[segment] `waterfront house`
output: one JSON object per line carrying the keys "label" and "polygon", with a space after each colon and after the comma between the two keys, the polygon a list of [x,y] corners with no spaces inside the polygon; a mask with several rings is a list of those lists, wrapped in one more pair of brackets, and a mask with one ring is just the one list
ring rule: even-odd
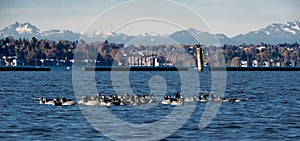
{"label": "waterfront house", "polygon": [[19,59],[16,58],[12,59],[11,66],[24,66],[25,64],[24,60],[23,59]]}
{"label": "waterfront house", "polygon": [[252,67],[258,67],[258,61],[257,60],[253,60],[252,63]]}
{"label": "waterfront house", "polygon": [[241,61],[241,67],[248,67],[248,64],[247,63],[249,62],[245,61]]}

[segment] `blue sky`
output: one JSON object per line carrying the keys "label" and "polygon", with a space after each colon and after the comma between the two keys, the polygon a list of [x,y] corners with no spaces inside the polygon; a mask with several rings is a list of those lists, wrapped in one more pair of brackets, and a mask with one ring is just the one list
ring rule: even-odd
{"label": "blue sky", "polygon": [[[170,13],[176,16],[176,21],[185,28],[192,27],[198,29],[201,23],[193,18],[185,15],[182,10],[179,9],[174,7],[171,13],[167,11],[172,8],[168,7],[170,2],[158,3],[149,4],[149,0],[140,0],[135,4],[128,5],[131,9],[139,9],[126,12],[110,12],[119,8],[108,9],[127,1],[124,0],[39,0],[0,0],[0,28],[1,29],[17,21],[20,22],[29,22],[36,26],[43,31],[51,29],[69,29],[78,32],[85,31],[90,24],[103,12],[106,11],[111,15],[106,17],[107,20],[112,23],[124,24],[119,19],[136,15],[136,17],[151,18],[143,9],[150,8],[158,15],[162,17]],[[203,18],[210,28],[206,28],[203,30],[212,30],[207,32],[224,33],[229,36],[233,36],[262,28],[269,24],[274,23],[300,20],[300,1],[298,0],[176,0],[175,2],[186,6],[191,9]],[[145,32],[152,32],[169,33],[177,29],[173,28],[166,28],[167,25],[151,23],[152,27],[151,29],[148,24],[140,24],[134,26],[139,27],[132,31],[128,29],[121,32],[128,32],[128,34],[137,34]],[[115,30],[116,25],[111,26],[108,23],[106,26],[100,27],[96,30]],[[144,31],[145,28],[149,29]]]}

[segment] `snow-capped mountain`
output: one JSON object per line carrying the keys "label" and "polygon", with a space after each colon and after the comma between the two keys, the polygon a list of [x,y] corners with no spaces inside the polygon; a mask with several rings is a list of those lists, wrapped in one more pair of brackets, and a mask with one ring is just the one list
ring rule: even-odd
{"label": "snow-capped mountain", "polygon": [[292,22],[287,22],[286,24],[276,23],[270,25],[265,28],[261,29],[264,32],[268,35],[272,34],[281,33],[292,34],[294,35],[300,32],[300,23],[299,21],[296,21]]}
{"label": "snow-capped mountain", "polygon": [[3,37],[13,36],[15,38],[23,38],[30,39],[33,37],[40,38],[44,38],[52,40],[58,40],[62,39],[69,40],[78,40],[81,35],[82,34],[71,32],[73,31],[67,30],[59,30],[55,29],[41,32],[37,27],[29,23],[21,23],[17,22],[15,23],[10,25],[1,30],[0,31],[0,36]]}
{"label": "snow-capped mountain", "polygon": [[60,39],[75,41],[73,40],[78,40],[81,36],[81,34],[80,33],[76,33],[69,30],[64,30],[52,29],[54,30],[45,31],[40,33],[40,38],[50,39],[51,40],[62,40]]}
{"label": "snow-capped mountain", "polygon": [[231,43],[237,44],[246,43],[250,44],[251,43],[261,43],[261,42],[277,44],[276,43],[292,42],[291,43],[300,41],[300,22],[298,21],[292,21],[294,22],[280,23],[274,23],[266,27],[256,31],[252,31],[246,34],[241,34],[234,37],[232,39]]}
{"label": "snow-capped mountain", "polygon": [[218,40],[216,40],[220,38],[221,40],[229,38],[223,34],[219,34],[215,35],[207,32],[203,32],[195,29],[193,28],[188,28],[190,29],[174,32],[168,36],[179,43],[190,44],[198,44],[198,43],[210,45],[214,45],[218,44]]}
{"label": "snow-capped mountain", "polygon": [[40,30],[36,27],[32,25],[29,23],[21,23],[15,22],[17,23],[12,24],[7,27],[3,28],[5,29],[0,30],[0,35],[3,37],[11,36],[16,37],[28,38],[32,38],[33,35],[39,37],[40,35]]}
{"label": "snow-capped mountain", "polygon": [[190,28],[185,30],[177,31],[173,33],[169,34],[165,34],[147,33],[139,35],[129,35],[121,33],[117,33],[110,31],[97,31],[90,33],[79,33],[73,32],[69,30],[61,30],[55,29],[41,32],[37,27],[28,23],[19,23],[17,22],[6,27],[0,31],[0,37],[3,38],[10,36],[12,36],[15,38],[25,38],[29,39],[33,37],[40,38],[44,38],[52,40],[69,40],[73,41],[76,40],[83,39],[87,41],[102,41],[107,40],[110,42],[119,43],[123,43],[127,44],[130,43],[143,44],[141,43],[150,44],[172,44],[176,43],[189,44],[195,44],[199,43],[207,45],[210,45],[218,43],[223,44],[240,44],[244,43],[249,44],[257,44],[262,42],[274,44],[288,42],[292,43],[296,42],[300,42],[300,21],[292,21],[294,22],[280,23],[274,23],[256,31],[252,31],[245,34],[241,34],[234,37],[230,38],[223,34],[214,34],[200,31],[196,29]]}
{"label": "snow-capped mountain", "polygon": [[92,33],[81,33],[81,34],[80,38],[84,40],[89,42],[90,41],[103,41],[108,40],[109,42],[120,43],[125,43],[129,41],[135,37],[131,36],[121,33],[117,33],[110,31],[96,31]]}
{"label": "snow-capped mountain", "polygon": [[116,35],[116,33],[112,31],[107,30],[105,31],[96,31],[91,35],[95,35],[100,36],[98,35],[104,36],[108,36],[106,37]]}

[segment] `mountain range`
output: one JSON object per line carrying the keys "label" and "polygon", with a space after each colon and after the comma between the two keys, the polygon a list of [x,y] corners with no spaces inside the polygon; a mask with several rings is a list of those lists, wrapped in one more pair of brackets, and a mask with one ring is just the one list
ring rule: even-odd
{"label": "mountain range", "polygon": [[[35,26],[29,23],[21,23],[17,22],[6,27],[0,30],[0,38],[4,38],[9,36],[13,36],[15,38],[24,38],[31,39],[33,36],[39,39],[62,40],[69,40],[73,41],[81,39],[88,41],[103,41],[107,39],[109,42],[131,44],[172,44],[176,43],[189,44],[196,44],[200,42],[202,44],[209,45],[216,44],[217,39],[220,44],[236,44],[236,45],[244,43],[249,44],[258,44],[262,42],[271,44],[300,42],[300,21],[292,21],[285,23],[274,23],[269,25],[264,28],[255,31],[251,31],[245,34],[240,34],[231,38],[223,34],[213,34],[197,30],[198,29],[191,28],[184,30],[174,32],[174,33],[162,35],[162,34],[147,33],[139,35],[129,35],[121,33],[117,33],[109,31],[96,31],[92,33],[79,33],[68,30],[61,30],[55,29],[47,31],[41,31]],[[195,40],[200,38],[200,41]]]}

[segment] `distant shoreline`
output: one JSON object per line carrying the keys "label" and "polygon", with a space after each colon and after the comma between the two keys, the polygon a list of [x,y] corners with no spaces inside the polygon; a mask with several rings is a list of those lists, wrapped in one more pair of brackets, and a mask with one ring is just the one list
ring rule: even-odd
{"label": "distant shoreline", "polygon": [[41,67],[27,66],[17,67],[11,66],[7,66],[5,67],[1,66],[0,69],[0,71],[50,71],[52,70],[48,67]]}
{"label": "distant shoreline", "polygon": [[[157,67],[142,66],[116,67],[102,66],[100,66],[95,67],[83,67],[82,70],[85,71],[188,71],[190,67],[177,67],[173,66]],[[205,67],[210,71],[300,71],[300,67]]]}
{"label": "distant shoreline", "polygon": [[210,67],[209,70],[212,71],[300,71],[300,67]]}
{"label": "distant shoreline", "polygon": [[188,71],[188,68],[186,67],[178,67],[170,66],[158,67],[142,66],[133,66],[129,67],[131,66],[125,67],[112,67],[106,66],[102,66],[100,67],[83,67],[82,70],[85,71]]}
{"label": "distant shoreline", "polygon": [[[190,67],[179,67],[171,66],[159,67],[139,66],[116,67],[106,66],[86,67],[82,66],[82,71],[187,71],[192,68]],[[300,67],[206,67],[204,68],[208,68],[204,70],[213,71],[300,71]],[[46,67],[26,66],[0,66],[0,71],[51,71],[51,67]],[[65,67],[69,69],[70,69],[70,65],[69,67]],[[60,68],[62,67],[57,67]]]}

